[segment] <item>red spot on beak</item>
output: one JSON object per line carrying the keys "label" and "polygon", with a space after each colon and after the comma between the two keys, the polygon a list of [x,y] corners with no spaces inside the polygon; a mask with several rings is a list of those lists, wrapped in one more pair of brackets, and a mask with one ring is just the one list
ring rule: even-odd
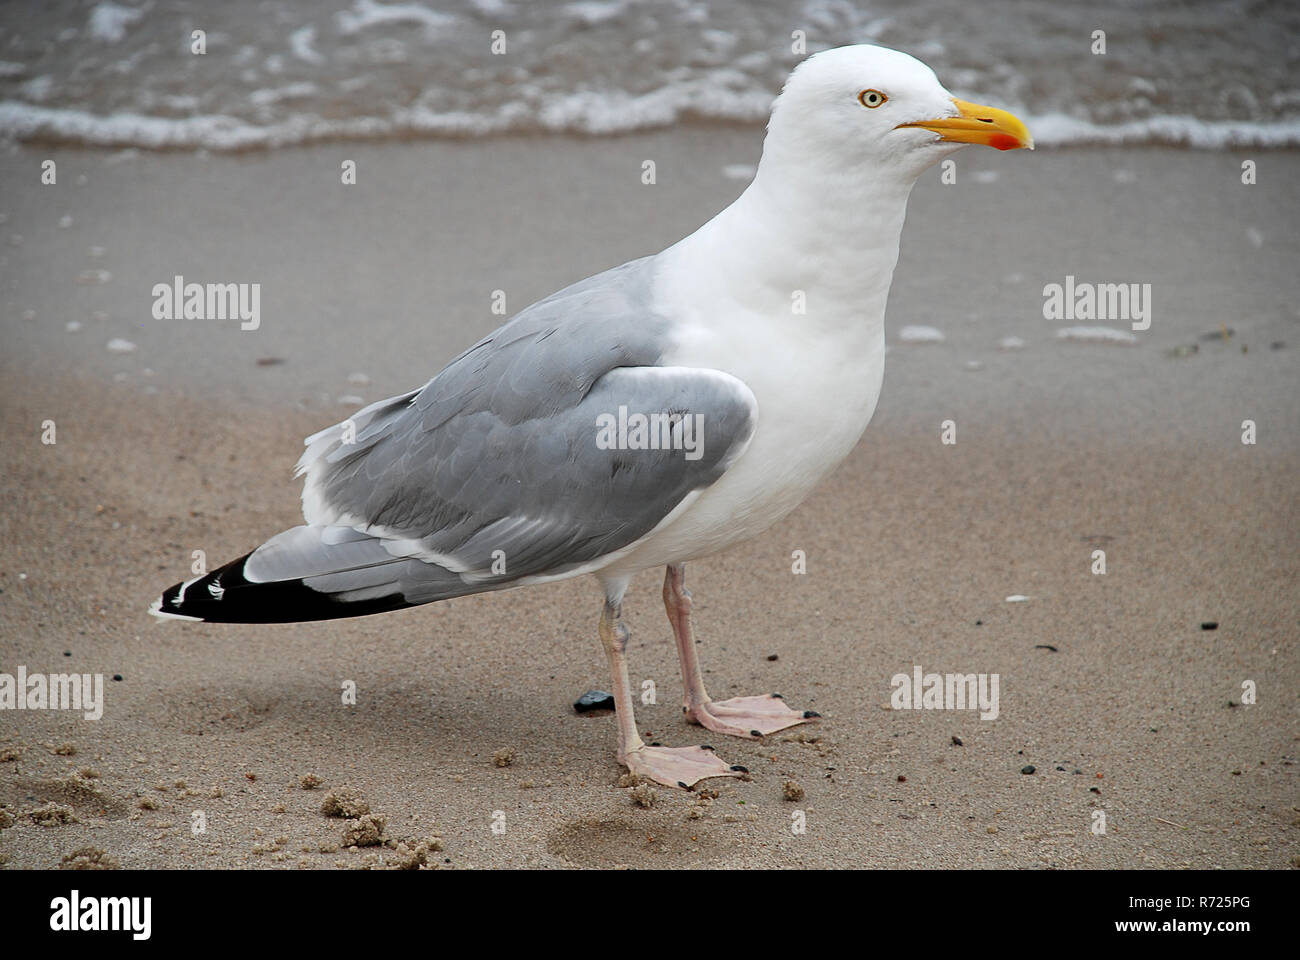
{"label": "red spot on beak", "polygon": [[998,133],[991,136],[989,140],[989,146],[1002,151],[1010,150],[1019,148],[1021,144],[1017,138],[1007,134]]}

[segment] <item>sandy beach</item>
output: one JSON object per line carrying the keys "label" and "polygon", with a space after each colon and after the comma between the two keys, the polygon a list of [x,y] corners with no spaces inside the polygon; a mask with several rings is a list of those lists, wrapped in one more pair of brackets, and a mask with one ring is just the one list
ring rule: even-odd
{"label": "sandy beach", "polygon": [[[372,401],[415,387],[504,318],[492,313],[493,291],[504,291],[510,313],[570,282],[677,241],[738,195],[761,147],[761,127],[705,125],[602,139],[547,137],[322,146],[232,155],[16,147],[0,156],[0,325],[0,672],[103,674],[103,718],[51,710],[0,710],[0,861],[9,868],[48,868],[87,846],[120,867],[359,868],[410,862],[402,849],[343,846],[346,821],[320,813],[328,793],[359,794],[407,851],[432,837],[428,867],[1289,868],[1299,864],[1300,426],[1297,195],[1300,152],[1093,148],[959,154],[955,185],[928,173],[914,191],[887,318],[888,353],[882,402],[861,444],[803,506],[755,541],[688,567],[704,666],[715,694],[779,693],[824,718],[755,743],[720,737],[682,723],[676,661],[656,571],[641,574],[626,598],[633,686],[653,679],[658,703],[637,707],[643,735],[673,746],[709,742],[753,780],[712,780],[709,795],[659,788],[646,808],[618,785],[613,714],[576,715],[573,701],[610,684],[595,628],[601,600],[595,581],[580,579],[353,620],[263,627],[156,622],[146,611],[163,588],[188,577],[193,550],[221,564],[301,520],[293,467],[304,437]],[[1130,344],[1064,341],[1043,313],[1043,287],[1066,279],[1152,284],[1152,325]],[[241,332],[238,321],[154,320],[151,288],[174,278],[262,284],[260,328]],[[966,710],[890,710],[891,677],[923,671],[998,674],[1002,701],[995,721]],[[937,327],[942,343],[903,342],[904,325]],[[1258,162],[1258,184],[1241,185],[1242,160]],[[58,184],[39,184],[45,159],[57,162]],[[343,161],[357,162],[357,184],[339,184]],[[645,159],[656,161],[657,183],[640,183]],[[941,422],[952,419],[958,442],[940,443]]]}

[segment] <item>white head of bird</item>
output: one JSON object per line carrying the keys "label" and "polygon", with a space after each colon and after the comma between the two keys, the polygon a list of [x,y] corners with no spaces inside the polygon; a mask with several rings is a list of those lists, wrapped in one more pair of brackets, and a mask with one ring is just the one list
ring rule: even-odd
{"label": "white head of bird", "polygon": [[[870,44],[834,48],[809,57],[794,70],[774,105],[755,179],[734,204],[678,247],[678,253],[712,264],[714,277],[727,278],[729,296],[756,306],[790,295],[789,290],[818,290],[823,302],[855,303],[877,326],[884,311],[910,192],[923,171],[965,145],[981,144],[1004,150],[1034,146],[1022,121],[1003,110],[962,102],[946,90],[929,67],[905,53]],[[823,310],[821,323],[836,332],[844,324]],[[811,310],[803,324],[813,327]]]}
{"label": "white head of bird", "polygon": [[903,52],[872,45],[855,45],[831,49],[811,56],[796,67],[774,105],[765,142],[763,164],[782,167],[783,178],[798,170],[798,178],[822,177],[833,190],[843,189],[847,200],[862,187],[910,187],[927,168],[965,145],[979,144],[1005,150],[1033,147],[1032,137],[1020,120],[1004,110],[960,101],[944,88],[931,68]]}

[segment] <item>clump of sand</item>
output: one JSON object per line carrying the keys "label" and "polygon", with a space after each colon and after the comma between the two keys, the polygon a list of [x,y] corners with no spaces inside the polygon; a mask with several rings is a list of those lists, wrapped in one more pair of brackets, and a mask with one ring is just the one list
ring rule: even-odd
{"label": "clump of sand", "polygon": [[347,825],[342,833],[342,842],[345,847],[354,846],[358,847],[379,846],[383,841],[383,831],[387,822],[384,816],[366,813]]}
{"label": "clump of sand", "polygon": [[797,802],[803,800],[806,794],[804,788],[797,781],[791,780],[786,780],[783,786],[783,797],[786,801]]}
{"label": "clump of sand", "polygon": [[512,748],[503,748],[496,751],[493,758],[495,766],[502,768],[511,766],[516,757],[516,751]]}
{"label": "clump of sand", "polygon": [[270,842],[265,844],[257,844],[252,847],[252,853],[256,855],[271,854],[276,854],[281,853],[290,840],[287,836],[279,836]]}
{"label": "clump of sand", "polygon": [[333,817],[349,819],[358,819],[370,813],[371,809],[369,803],[361,797],[346,793],[331,793],[326,796],[321,808],[321,813],[328,817]]}
{"label": "clump of sand", "polygon": [[630,794],[632,802],[641,807],[646,808],[651,808],[657,803],[657,792],[647,783],[640,783],[631,789]]}
{"label": "clump of sand", "polygon": [[299,782],[301,789],[310,790],[315,789],[322,785],[324,781],[316,775],[311,773],[301,776]]}
{"label": "clump of sand", "polygon": [[61,859],[60,869],[75,870],[110,870],[119,868],[118,862],[114,861],[103,849],[87,846],[72,850]]}
{"label": "clump of sand", "polygon": [[404,870],[415,870],[428,865],[428,857],[432,849],[427,841],[389,841],[396,859],[392,863],[393,869]]}
{"label": "clump of sand", "polygon": [[43,806],[27,811],[26,816],[38,825],[51,827],[80,822],[70,807],[50,801]]}

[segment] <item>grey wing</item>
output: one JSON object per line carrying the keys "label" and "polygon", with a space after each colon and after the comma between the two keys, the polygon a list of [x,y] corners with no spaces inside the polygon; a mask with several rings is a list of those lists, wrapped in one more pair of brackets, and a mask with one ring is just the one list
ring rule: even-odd
{"label": "grey wing", "polygon": [[299,469],[306,474],[304,512],[309,524],[274,537],[250,556],[244,574],[254,581],[297,579],[344,602],[400,595],[410,604],[503,587],[525,578],[559,576],[580,570],[648,534],[693,492],[712,484],[748,446],[757,421],[757,402],[743,382],[719,370],[658,366],[665,323],[650,310],[650,259],[602,274],[538,303],[461,355],[421,390],[384,401],[310,438]]}

